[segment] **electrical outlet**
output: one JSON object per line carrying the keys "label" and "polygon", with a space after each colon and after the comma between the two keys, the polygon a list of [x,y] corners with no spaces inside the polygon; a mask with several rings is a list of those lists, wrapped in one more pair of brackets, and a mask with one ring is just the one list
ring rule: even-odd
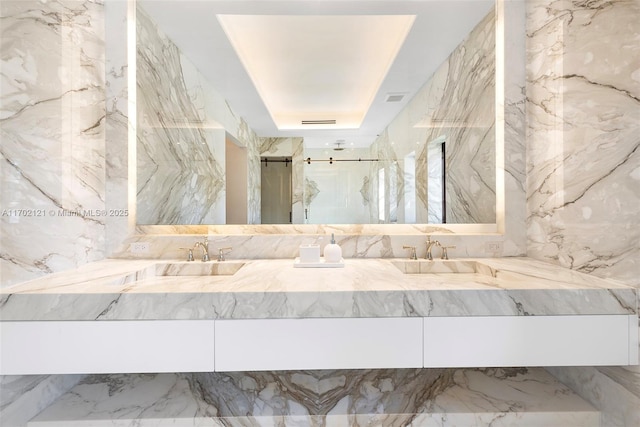
{"label": "electrical outlet", "polygon": [[148,242],[135,242],[130,244],[130,252],[134,254],[145,254],[149,253],[150,249],[150,243]]}
{"label": "electrical outlet", "polygon": [[485,253],[502,253],[503,249],[503,242],[499,241],[492,241],[490,242],[485,242]]}

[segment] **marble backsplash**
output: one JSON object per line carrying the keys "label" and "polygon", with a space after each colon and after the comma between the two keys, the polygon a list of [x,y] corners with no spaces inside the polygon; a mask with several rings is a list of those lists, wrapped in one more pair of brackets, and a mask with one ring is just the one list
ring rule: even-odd
{"label": "marble backsplash", "polygon": [[[343,258],[404,258],[410,255],[403,245],[416,246],[418,257],[426,257],[426,236],[430,235],[446,246],[457,246],[449,251],[449,258],[485,257],[500,256],[505,249],[494,252],[486,247],[488,242],[501,242],[507,248],[510,242],[495,234],[477,235],[472,236],[457,234],[439,226],[429,227],[421,226],[413,228],[414,233],[403,235],[373,234],[358,234],[358,226],[318,225],[313,233],[282,233],[282,227],[262,225],[259,230],[264,234],[255,233],[250,226],[245,227],[246,233],[229,234],[224,230],[225,226],[153,226],[153,233],[148,233],[147,227],[137,227],[140,233],[126,239],[118,251],[114,252],[112,258],[137,259],[145,258],[162,259],[186,259],[185,247],[192,247],[207,235],[210,243],[210,255],[215,255],[220,247],[232,247],[227,259],[247,259],[294,258],[299,256],[299,245],[313,243],[319,236],[322,247],[329,242],[331,234],[334,233],[336,242],[342,247]],[[146,254],[133,254],[130,245],[137,242],[148,242],[149,250]],[[432,251],[435,258],[442,255],[439,248]]]}

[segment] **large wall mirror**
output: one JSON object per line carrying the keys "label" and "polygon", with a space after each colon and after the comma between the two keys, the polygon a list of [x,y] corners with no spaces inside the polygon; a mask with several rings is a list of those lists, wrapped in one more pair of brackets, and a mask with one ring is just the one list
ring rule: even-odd
{"label": "large wall mirror", "polygon": [[299,1],[229,1],[137,0],[135,11],[135,50],[136,124],[135,128],[136,220],[137,225],[399,224],[496,224],[500,199],[496,160],[501,148],[497,92],[496,11],[494,0],[426,1],[351,1],[329,2]]}

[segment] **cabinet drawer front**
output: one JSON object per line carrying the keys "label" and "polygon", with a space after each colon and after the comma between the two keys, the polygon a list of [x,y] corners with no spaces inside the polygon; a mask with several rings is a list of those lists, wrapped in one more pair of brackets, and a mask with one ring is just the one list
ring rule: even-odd
{"label": "cabinet drawer front", "polygon": [[197,372],[214,370],[214,321],[186,321],[96,321],[2,322],[0,330],[0,371],[1,375],[26,374],[122,373],[169,372]]}
{"label": "cabinet drawer front", "polygon": [[630,339],[631,335],[629,316],[623,315],[582,315],[578,316],[504,316],[482,317],[441,317],[425,318],[424,337],[424,367],[475,367],[498,366],[573,366],[626,365],[630,364]]}
{"label": "cabinet drawer front", "polygon": [[216,321],[216,371],[277,370],[375,368],[409,368],[422,366],[422,318],[345,318],[343,319],[285,319]]}

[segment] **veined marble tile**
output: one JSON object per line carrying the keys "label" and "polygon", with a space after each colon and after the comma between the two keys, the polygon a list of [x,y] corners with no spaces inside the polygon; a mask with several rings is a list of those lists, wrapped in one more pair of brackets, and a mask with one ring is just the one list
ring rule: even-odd
{"label": "veined marble tile", "polygon": [[640,230],[637,226],[637,214],[640,201],[639,183],[640,145],[640,95],[637,58],[640,54],[640,47],[637,42],[640,31],[640,6],[637,1],[624,1],[562,4],[550,1],[532,1],[527,3],[527,51],[528,67],[527,84],[528,138],[527,154],[529,255],[536,258],[549,260],[565,266],[605,277],[613,277],[639,286]]}
{"label": "veined marble tile", "polygon": [[[603,426],[610,427],[626,427],[640,424],[640,397],[628,390],[626,381],[620,381],[603,374],[598,367],[560,367],[558,368],[547,368],[549,372],[585,399],[589,401],[603,412]],[[637,378],[637,375],[633,376],[627,371],[630,379]],[[608,368],[613,370],[617,369],[625,372],[624,368]]]}
{"label": "veined marble tile", "polygon": [[52,272],[75,267],[83,263],[103,258],[105,217],[96,213],[105,210],[105,110],[104,27],[103,6],[101,2],[87,0],[70,2],[4,1],[0,4],[2,65],[0,117],[2,121],[1,132],[2,189],[0,193],[0,204],[4,212],[0,220],[0,232],[2,236],[2,286]]}
{"label": "veined marble tile", "polygon": [[0,424],[6,427],[23,426],[32,418],[67,392],[82,379],[84,375],[28,375],[24,376],[0,376]]}
{"label": "veined marble tile", "polygon": [[217,416],[218,410],[195,396],[189,377],[183,375],[165,374],[163,375],[114,375],[90,376],[27,424],[27,426],[79,426],[83,425],[102,426],[133,426],[156,426],[169,425],[194,426],[217,426],[219,423],[206,422],[206,418]]}
{"label": "veined marble tile", "polygon": [[511,425],[525,426],[546,425],[585,427],[599,425],[599,412],[541,369],[440,370],[413,370],[303,371],[217,374],[182,374],[90,376],[31,421],[28,426],[152,426],[168,425],[191,426],[274,426],[279,425],[300,426],[388,425],[392,426]]}
{"label": "veined marble tile", "polygon": [[[640,230],[638,226],[640,145],[640,81],[637,58],[640,54],[640,4],[632,0],[608,2],[561,2],[539,0],[527,2],[527,165],[528,255],[600,277],[611,278],[640,288]],[[614,367],[604,369],[584,367],[580,368],[554,368],[551,372],[603,411],[603,424],[609,426],[639,425],[640,421],[636,373]]]}

